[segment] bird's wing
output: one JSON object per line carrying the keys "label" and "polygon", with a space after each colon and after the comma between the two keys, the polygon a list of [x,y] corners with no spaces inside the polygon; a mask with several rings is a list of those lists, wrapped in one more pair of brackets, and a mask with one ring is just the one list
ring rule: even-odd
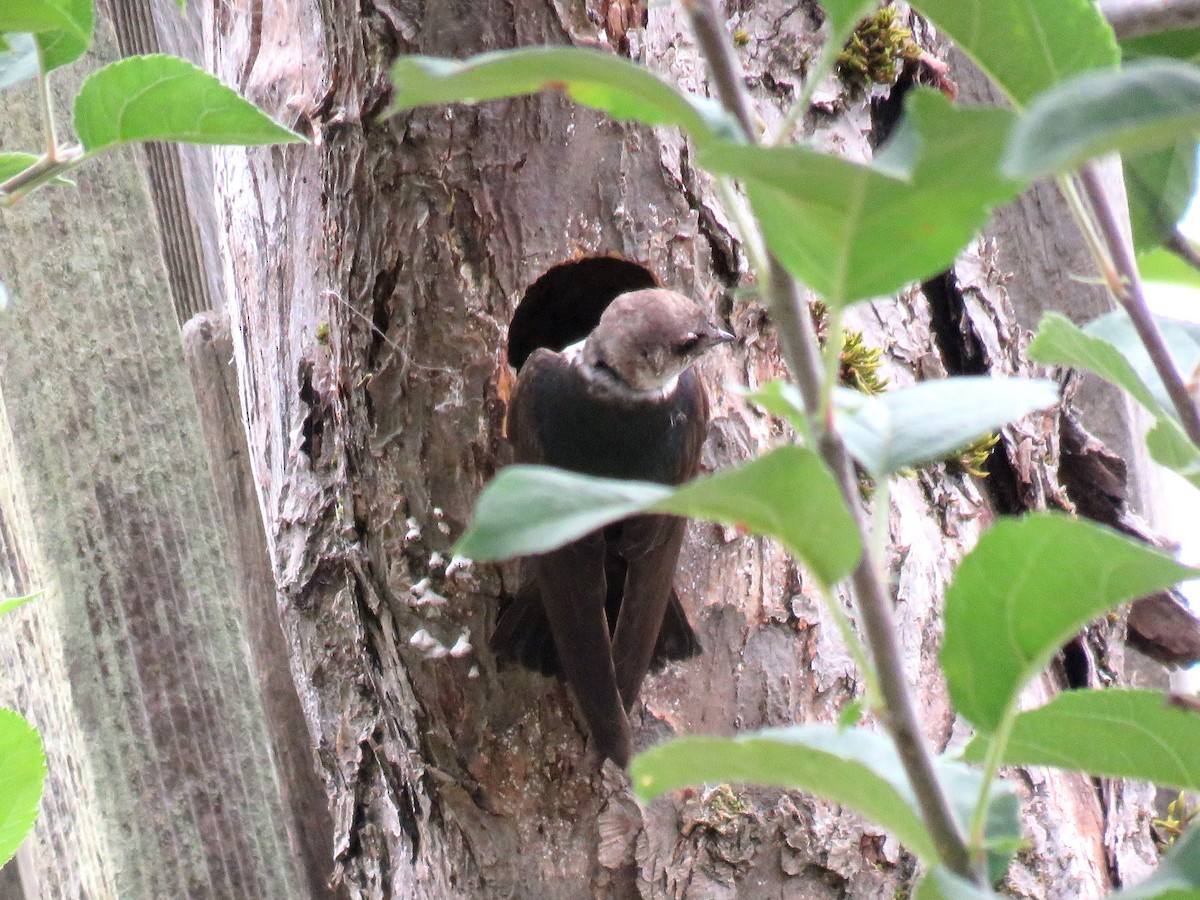
{"label": "bird's wing", "polygon": [[519,463],[537,464],[545,462],[544,450],[539,442],[536,430],[532,425],[535,420],[533,405],[536,393],[535,384],[547,378],[566,377],[571,365],[559,354],[544,348],[539,348],[530,355],[521,369],[510,399],[507,432],[514,451],[514,460]]}
{"label": "bird's wing", "polygon": [[[613,664],[609,628],[605,611],[606,587],[605,568],[606,546],[602,532],[597,532],[556,550],[526,558],[522,566],[523,584],[515,600],[500,617],[491,642],[494,649],[527,665],[545,670],[551,663],[559,665],[587,720],[597,756],[610,758],[623,767],[628,765],[632,750],[629,724],[622,705]],[[536,421],[533,406],[539,380],[570,376],[570,363],[551,351],[540,349],[529,357],[520,373],[512,395],[509,416],[509,436],[516,463],[544,463],[545,454],[532,423]],[[555,658],[550,657],[548,644],[551,640]]]}
{"label": "bird's wing", "polygon": [[[632,518],[624,523],[617,548],[628,564],[620,610],[613,639],[613,655],[619,688],[626,710],[631,709],[644,678],[654,664],[664,642],[679,646],[682,658],[699,653],[699,644],[674,591],[673,582],[687,521],[673,516],[651,515]],[[699,471],[701,450],[706,436],[708,419],[707,397],[698,376],[689,371],[686,378],[681,378],[678,400],[685,429],[677,470],[679,483],[692,477]]]}

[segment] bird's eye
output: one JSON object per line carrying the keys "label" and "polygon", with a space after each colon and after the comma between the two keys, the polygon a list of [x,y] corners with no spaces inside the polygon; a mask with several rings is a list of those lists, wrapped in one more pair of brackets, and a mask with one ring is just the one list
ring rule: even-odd
{"label": "bird's eye", "polygon": [[689,338],[675,346],[675,350],[678,355],[689,355],[699,346],[701,339],[698,335],[691,335]]}

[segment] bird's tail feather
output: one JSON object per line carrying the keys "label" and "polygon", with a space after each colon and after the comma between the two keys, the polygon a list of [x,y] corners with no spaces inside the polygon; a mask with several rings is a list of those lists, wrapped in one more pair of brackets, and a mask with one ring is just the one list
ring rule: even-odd
{"label": "bird's tail feather", "polygon": [[[488,645],[499,658],[516,663],[547,676],[561,675],[562,671],[557,652],[536,584],[531,580],[524,584],[514,599],[501,610],[494,633]],[[685,660],[701,654],[702,648],[676,592],[672,589],[651,662],[651,671],[659,671],[670,662]],[[610,631],[615,628],[617,609],[609,609]]]}

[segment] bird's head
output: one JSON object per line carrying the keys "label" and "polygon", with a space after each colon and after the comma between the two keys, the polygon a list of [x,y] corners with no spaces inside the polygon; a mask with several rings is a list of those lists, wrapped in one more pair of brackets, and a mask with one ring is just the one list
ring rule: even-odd
{"label": "bird's head", "polygon": [[605,373],[631,390],[639,392],[669,391],[676,378],[712,347],[735,339],[733,335],[711,324],[705,312],[690,298],[669,290],[652,288],[621,294],[609,304],[583,346],[583,362],[593,370]]}

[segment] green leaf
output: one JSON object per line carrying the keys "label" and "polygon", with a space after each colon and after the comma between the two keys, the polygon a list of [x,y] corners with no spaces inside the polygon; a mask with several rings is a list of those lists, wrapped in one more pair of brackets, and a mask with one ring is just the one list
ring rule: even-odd
{"label": "green leaf", "polygon": [[[1164,412],[1174,418],[1175,412],[1169,396],[1127,313],[1117,310],[1101,317],[1085,326],[1084,331],[1091,337],[1105,341],[1117,350],[1129,363],[1141,381],[1155,398],[1158,408],[1147,407],[1152,413]],[[1155,315],[1156,322],[1172,359],[1178,369],[1187,378],[1200,367],[1200,326],[1184,321]]]}
{"label": "green leaf", "polygon": [[[12,32],[27,32],[31,33],[58,30],[73,30],[82,33],[90,18],[95,19],[91,1],[85,3],[80,0],[6,0],[0,8],[0,31],[10,40]],[[86,31],[90,35],[90,24]]]}
{"label": "green leaf", "polygon": [[0,7],[0,33],[19,32],[36,33],[36,41],[41,51],[43,64],[47,72],[78,59],[90,46],[94,27],[93,0],[6,0]]}
{"label": "green leaf", "polygon": [[[1059,314],[1051,313],[1043,317],[1037,334],[1029,349],[1030,358],[1046,364],[1065,365],[1085,369],[1126,390],[1155,417],[1156,423],[1145,439],[1153,460],[1174,470],[1200,489],[1200,451],[1189,440],[1178,423],[1176,414],[1162,383],[1126,314],[1116,311],[1090,323],[1083,331]],[[1191,373],[1200,365],[1200,326],[1178,320],[1155,317],[1173,359],[1182,372]]]}
{"label": "green leaf", "polygon": [[889,294],[945,268],[986,222],[991,209],[1015,196],[1020,186],[996,175],[1000,155],[1013,118],[1010,111],[985,107],[956,107],[940,92],[917,88],[906,96],[906,117],[870,167],[799,146],[769,148],[719,142],[701,150],[698,161],[706,168],[742,180],[769,245],[789,270],[833,306]]}
{"label": "green leaf", "polygon": [[[1115,689],[1073,690],[1059,694],[1042,707],[1018,714],[1004,751],[1003,764],[1021,766],[1043,765],[1107,777],[1132,779],[1187,790],[1200,790],[1200,713],[1169,705],[1166,696],[1159,691]],[[988,739],[980,736],[969,745],[963,757],[968,761],[982,762],[986,755]]]}
{"label": "green leaf", "polygon": [[0,47],[0,90],[4,90],[36,77],[38,69],[37,56],[37,46],[31,34],[19,33],[4,35],[8,47]]}
{"label": "green leaf", "polygon": [[1141,277],[1144,282],[1154,282],[1178,285],[1200,290],[1200,274],[1177,255],[1164,249],[1156,249],[1139,256],[1137,260]]}
{"label": "green leaf", "polygon": [[941,660],[955,708],[983,732],[994,732],[1028,680],[1040,671],[1060,647],[1086,623],[1119,604],[1171,586],[1198,573],[1158,551],[1096,524],[1055,513],[1038,513],[1018,519],[1002,519],[986,531],[975,548],[960,562],[945,597],[945,632]]}
{"label": "green leaf", "polygon": [[1196,488],[1200,490],[1200,450],[1188,439],[1181,426],[1175,419],[1164,416],[1157,419],[1155,424],[1146,436],[1146,443],[1151,456],[1154,461],[1174,471],[1186,479]]}
{"label": "green leaf", "polygon": [[217,145],[252,145],[303,142],[305,138],[277,124],[213,76],[179,57],[156,55],[129,57],[103,67],[86,78],[75,100],[75,128],[81,142],[89,154],[130,141],[158,140]]}
{"label": "green leaf", "polygon": [[843,503],[836,483],[815,452],[787,445],[743,465],[672,488],[650,483],[597,478],[539,466],[512,466],[502,471],[480,496],[471,525],[455,547],[456,554],[482,561],[543,552],[577,539],[605,525],[637,513],[665,513],[723,522],[776,538],[825,584],[833,584],[852,570],[862,552],[856,525]]}
{"label": "green leaf", "polygon": [[42,742],[38,733],[24,718],[12,710],[0,708],[0,867],[12,857],[31,828],[35,819],[46,771]]}
{"label": "green leaf", "polygon": [[610,53],[580,48],[534,47],[483,54],[464,61],[420,56],[400,57],[391,72],[396,91],[388,116],[417,106],[458,102],[474,103],[529,94],[544,90],[558,90],[578,103],[600,110],[618,119],[636,120],[651,125],[675,125],[687,131],[698,145],[720,135],[737,141],[741,136],[740,129],[715,101],[685,93],[647,68]]}
{"label": "green leaf", "polygon": [[[919,814],[916,800],[893,744],[886,737],[863,729],[842,729],[827,725],[807,725],[765,730],[732,738],[684,737],[661,744],[634,757],[630,775],[638,796],[645,802],[672,788],[702,784],[735,783],[777,786],[807,791],[845,805],[888,830],[905,846],[928,864],[937,860],[936,850]],[[935,771],[961,825],[978,798],[982,774],[960,763],[940,757],[935,760]],[[1003,811],[993,819],[992,837],[1019,832],[1015,794],[1005,782],[997,783],[996,808]]]}
{"label": "green leaf", "polygon": [[877,477],[942,460],[985,434],[1037,410],[1057,404],[1058,390],[1052,381],[979,377],[955,377],[942,380],[930,381],[872,396],[848,389],[838,389],[836,397],[836,425],[853,457],[871,474]]}
{"label": "green leaf", "polygon": [[1193,825],[1168,848],[1154,872],[1144,881],[1137,885],[1111,894],[1109,900],[1196,900],[1200,895],[1200,828]]}
{"label": "green leaf", "polygon": [[19,607],[41,596],[41,592],[36,592],[31,594],[19,597],[0,600],[0,615]]}
{"label": "green leaf", "polygon": [[1120,48],[1123,60],[1129,62],[1150,57],[1168,57],[1191,63],[1200,63],[1200,29],[1181,29],[1120,40]]}
{"label": "green leaf", "polygon": [[507,559],[521,555],[545,552],[568,543],[610,523],[645,510],[671,494],[671,489],[658,484],[593,477],[542,466],[515,465],[503,469],[482,493],[476,504],[472,522],[455,547],[454,554],[482,561]]}
{"label": "green leaf", "polygon": [[1045,92],[1032,103],[1027,115],[1018,121],[1004,155],[1003,169],[1010,177],[1031,179],[1078,168],[1085,161],[1112,151],[1140,154],[1167,147],[1182,139],[1193,138],[1200,125],[1200,68],[1171,60],[1156,60],[1131,64],[1119,70],[1088,72]]}
{"label": "green leaf", "polygon": [[855,728],[862,719],[864,714],[864,703],[862,699],[853,699],[845,705],[839,713],[838,722],[838,727],[842,729]]}
{"label": "green leaf", "polygon": [[[0,182],[3,182],[17,174],[26,170],[40,158],[32,153],[18,152],[0,153]],[[57,176],[48,183],[72,186],[73,181],[62,176]]]}
{"label": "green leaf", "polygon": [[1118,60],[1118,50],[1111,28],[1091,0],[1055,0],[1048,2],[1033,0],[919,0],[911,4],[922,16],[930,20],[987,73],[1019,108],[1045,89],[1076,74],[1095,68],[1115,66]]}
{"label": "green leaf", "polygon": [[1063,365],[1087,370],[1128,391],[1138,402],[1157,415],[1163,414],[1162,406],[1131,364],[1110,342],[1086,333],[1061,314],[1051,312],[1043,316],[1036,335],[1029,347],[1029,357],[1034,361],[1049,365]]}
{"label": "green leaf", "polygon": [[742,391],[744,396],[773,415],[789,421],[798,431],[802,431],[805,421],[804,402],[799,390],[795,384],[782,380],[773,380],[760,385],[759,389],[751,390],[747,389]]}
{"label": "green leaf", "polygon": [[992,891],[978,886],[950,872],[942,867],[937,867],[924,875],[918,883],[911,900],[1001,900],[1002,896]]}
{"label": "green leaf", "polygon": [[38,158],[35,154],[22,152],[0,153],[0,183],[23,171],[30,167]]}
{"label": "green leaf", "polygon": [[775,538],[828,587],[852,572],[862,553],[857,526],[842,499],[837,483],[817,454],[805,448],[784,445],[749,463],[695,480],[675,490],[672,496],[654,505],[650,510],[716,521]]}
{"label": "green leaf", "polygon": [[1195,137],[1181,138],[1172,146],[1147,154],[1122,159],[1135,247],[1140,254],[1150,251],[1174,236],[1177,225],[1186,212],[1196,189],[1197,145]]}

